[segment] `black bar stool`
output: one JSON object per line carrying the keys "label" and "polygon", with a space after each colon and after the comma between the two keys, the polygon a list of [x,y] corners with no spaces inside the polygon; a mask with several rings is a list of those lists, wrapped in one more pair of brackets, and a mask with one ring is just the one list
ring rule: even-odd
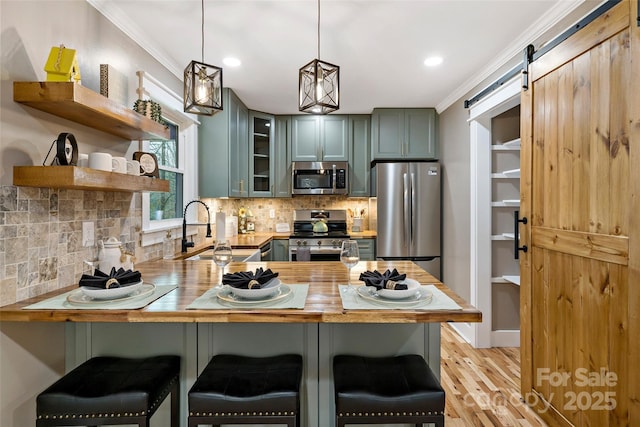
{"label": "black bar stool", "polygon": [[392,357],[367,357],[351,355],[335,355],[333,361],[333,373],[335,392],[336,426],[341,427],[350,424],[412,423],[419,427],[424,423],[433,423],[439,427],[444,426],[445,392],[424,359],[418,355],[407,355]]}
{"label": "black bar stool", "polygon": [[290,427],[297,427],[300,423],[300,386],[303,366],[301,356],[288,354],[262,358],[233,355],[215,355],[199,376],[188,394],[189,414],[188,427],[195,427],[201,424],[210,424],[216,427],[222,424],[285,424]]}
{"label": "black bar stool", "polygon": [[37,396],[37,427],[68,426],[89,426],[135,424],[141,427],[149,427],[149,420],[169,393],[171,393],[171,427],[179,427],[179,386],[180,356],[156,356],[144,358],[95,357],[80,365],[65,375]]}

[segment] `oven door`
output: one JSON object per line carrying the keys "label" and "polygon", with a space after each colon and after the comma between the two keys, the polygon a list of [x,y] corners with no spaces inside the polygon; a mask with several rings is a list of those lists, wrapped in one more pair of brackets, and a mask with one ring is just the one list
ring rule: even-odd
{"label": "oven door", "polygon": [[[311,247],[309,250],[309,261],[340,261],[340,248],[325,248]],[[294,244],[290,244],[289,257],[289,261],[297,261],[297,246]]]}

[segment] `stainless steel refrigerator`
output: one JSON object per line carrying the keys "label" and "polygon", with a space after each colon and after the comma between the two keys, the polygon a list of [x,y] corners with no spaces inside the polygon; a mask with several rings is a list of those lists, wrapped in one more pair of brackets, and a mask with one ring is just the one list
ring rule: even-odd
{"label": "stainless steel refrigerator", "polygon": [[375,164],[377,203],[377,257],[386,260],[402,259],[411,260],[439,279],[441,275],[441,185],[440,163],[435,162],[387,162]]}

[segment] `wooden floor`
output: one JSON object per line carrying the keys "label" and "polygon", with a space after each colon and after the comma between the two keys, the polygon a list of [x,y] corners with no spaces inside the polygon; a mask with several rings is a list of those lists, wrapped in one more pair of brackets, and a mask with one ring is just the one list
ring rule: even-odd
{"label": "wooden floor", "polygon": [[520,359],[519,348],[505,348],[475,349],[460,337],[449,324],[443,324],[441,334],[442,350],[441,381],[446,393],[446,427],[494,426],[547,426],[528,406],[520,400]]}

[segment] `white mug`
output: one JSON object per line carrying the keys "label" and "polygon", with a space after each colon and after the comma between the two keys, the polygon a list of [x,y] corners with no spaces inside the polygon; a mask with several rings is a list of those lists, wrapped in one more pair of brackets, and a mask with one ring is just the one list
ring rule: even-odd
{"label": "white mug", "polygon": [[126,174],[127,172],[127,161],[125,157],[112,157],[112,168],[113,172],[121,173]]}
{"label": "white mug", "polygon": [[112,156],[108,153],[99,152],[89,153],[89,168],[106,171],[112,172],[113,168],[112,161]]}
{"label": "white mug", "polygon": [[127,173],[131,175],[134,175],[139,176],[141,172],[140,171],[140,165],[139,161],[135,160],[129,160],[131,161],[127,161]]}
{"label": "white mug", "polygon": [[86,168],[89,167],[89,155],[87,154],[80,153],[78,156],[77,166]]}

